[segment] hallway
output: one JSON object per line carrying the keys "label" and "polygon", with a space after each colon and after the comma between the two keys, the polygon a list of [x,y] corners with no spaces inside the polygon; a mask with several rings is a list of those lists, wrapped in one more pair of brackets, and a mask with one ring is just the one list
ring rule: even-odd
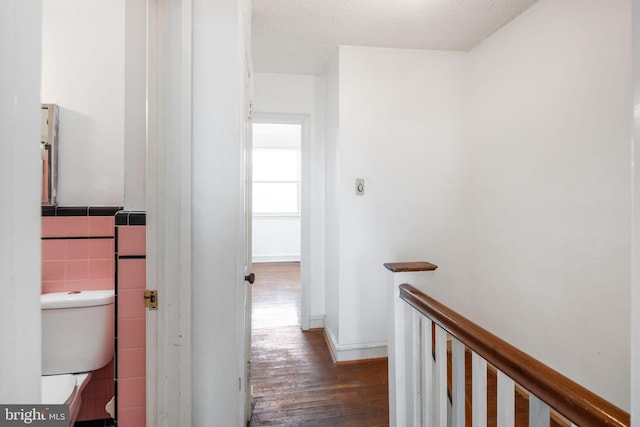
{"label": "hallway", "polygon": [[299,263],[265,263],[254,265],[256,280],[253,286],[252,331],[252,377],[254,405],[250,426],[308,426],[329,425],[370,426],[388,426],[387,360],[335,365],[332,360],[321,330],[301,331],[299,326],[300,304]]}

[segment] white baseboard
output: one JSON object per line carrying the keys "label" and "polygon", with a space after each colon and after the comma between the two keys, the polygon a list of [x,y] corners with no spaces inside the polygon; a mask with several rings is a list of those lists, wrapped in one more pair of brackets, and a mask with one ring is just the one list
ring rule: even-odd
{"label": "white baseboard", "polygon": [[325,327],[324,319],[324,315],[320,315],[318,316],[310,316],[309,319],[309,328],[312,329],[321,329]]}
{"label": "white baseboard", "polygon": [[280,262],[300,262],[300,254],[281,254],[279,255],[252,255],[252,262],[257,263]]}
{"label": "white baseboard", "polygon": [[368,359],[387,358],[387,343],[386,342],[359,343],[342,345],[338,344],[334,334],[330,328],[325,328],[325,334],[335,362],[342,362]]}

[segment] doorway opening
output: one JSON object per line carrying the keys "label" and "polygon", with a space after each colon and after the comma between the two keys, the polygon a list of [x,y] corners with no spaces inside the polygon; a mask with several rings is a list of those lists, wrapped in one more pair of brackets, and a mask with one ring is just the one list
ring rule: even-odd
{"label": "doorway opening", "polygon": [[254,263],[269,262],[299,262],[301,245],[301,151],[302,125],[298,123],[267,123],[253,122],[252,197],[252,258]]}
{"label": "doorway opening", "polygon": [[[295,264],[297,273],[296,305],[288,305],[288,322],[293,322],[302,329],[308,329],[308,296],[307,283],[300,274],[304,262],[305,232],[306,203],[307,195],[304,167],[307,116],[258,114],[254,115],[252,122],[252,227],[252,261],[260,271],[260,266],[279,269],[278,265],[284,267],[288,264]],[[281,316],[284,312],[276,312]]]}

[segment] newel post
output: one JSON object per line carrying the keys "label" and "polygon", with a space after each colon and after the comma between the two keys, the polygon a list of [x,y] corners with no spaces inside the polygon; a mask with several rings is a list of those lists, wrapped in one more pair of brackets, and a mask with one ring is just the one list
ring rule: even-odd
{"label": "newel post", "polygon": [[408,400],[407,391],[407,332],[410,325],[405,324],[409,306],[399,298],[399,285],[404,284],[409,284],[424,292],[428,291],[434,281],[434,273],[438,266],[425,262],[404,262],[402,263],[384,263],[385,268],[391,272],[390,279],[389,296],[392,302],[388,323],[388,364],[389,386],[389,410],[390,426],[403,427],[407,425],[407,404]]}

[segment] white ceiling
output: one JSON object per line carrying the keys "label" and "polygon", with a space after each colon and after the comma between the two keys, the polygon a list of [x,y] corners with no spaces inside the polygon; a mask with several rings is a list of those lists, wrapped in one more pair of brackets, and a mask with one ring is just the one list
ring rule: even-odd
{"label": "white ceiling", "polygon": [[293,73],[298,74],[323,74],[328,60],[338,45],[348,45],[420,49],[468,51],[534,4],[538,0],[253,0],[252,27],[253,63],[255,72]]}

